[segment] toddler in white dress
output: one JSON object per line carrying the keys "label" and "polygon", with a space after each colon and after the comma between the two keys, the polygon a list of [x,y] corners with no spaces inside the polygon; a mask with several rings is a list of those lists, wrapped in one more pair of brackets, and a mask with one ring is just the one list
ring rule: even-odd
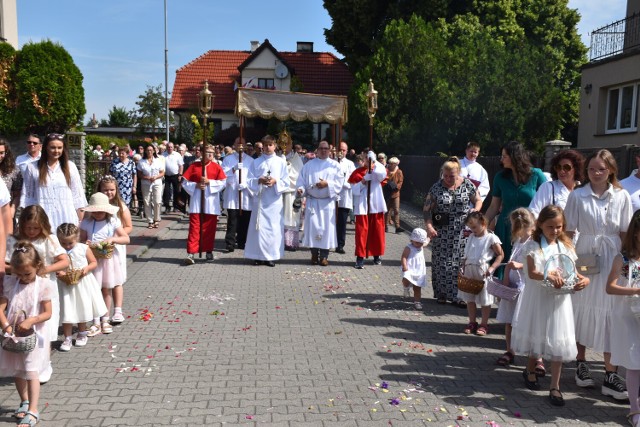
{"label": "toddler in white dress", "polygon": [[411,232],[410,242],[404,249],[401,257],[402,281],[405,297],[409,297],[410,293],[410,288],[413,287],[414,295],[414,305],[417,311],[422,309],[421,298],[421,291],[426,285],[426,267],[423,249],[429,242],[426,231],[421,228],[416,228]]}

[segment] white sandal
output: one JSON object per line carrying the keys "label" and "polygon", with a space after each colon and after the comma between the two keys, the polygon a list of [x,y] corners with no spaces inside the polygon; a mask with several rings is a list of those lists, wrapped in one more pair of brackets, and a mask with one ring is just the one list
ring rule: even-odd
{"label": "white sandal", "polygon": [[104,334],[111,334],[113,331],[111,324],[105,321],[106,322],[103,322],[101,326],[102,332]]}

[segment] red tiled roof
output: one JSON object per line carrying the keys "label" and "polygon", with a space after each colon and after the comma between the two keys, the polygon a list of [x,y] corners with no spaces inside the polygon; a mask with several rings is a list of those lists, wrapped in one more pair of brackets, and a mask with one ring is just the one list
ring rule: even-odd
{"label": "red tiled roof", "polygon": [[[177,70],[170,103],[170,110],[193,110],[197,109],[198,93],[202,88],[205,80],[209,80],[209,88],[215,96],[213,110],[218,111],[233,111],[235,106],[235,98],[234,83],[240,79],[239,66],[248,59],[251,53],[247,51],[227,51],[211,50]],[[291,68],[292,73],[302,82],[303,92],[319,94],[340,95],[347,95],[354,78],[345,65],[331,53],[321,52],[277,52]]]}

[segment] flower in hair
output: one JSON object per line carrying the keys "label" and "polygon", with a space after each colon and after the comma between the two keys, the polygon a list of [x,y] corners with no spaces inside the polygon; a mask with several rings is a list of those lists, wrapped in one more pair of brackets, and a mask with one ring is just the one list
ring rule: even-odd
{"label": "flower in hair", "polygon": [[22,246],[20,247],[15,248],[14,252],[17,252],[26,253],[28,249],[27,248],[27,247]]}

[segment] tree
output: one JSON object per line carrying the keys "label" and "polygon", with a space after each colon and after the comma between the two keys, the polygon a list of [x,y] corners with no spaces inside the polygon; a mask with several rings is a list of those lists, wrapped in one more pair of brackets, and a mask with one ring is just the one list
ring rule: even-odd
{"label": "tree", "polygon": [[135,103],[138,107],[135,113],[135,124],[142,132],[149,128],[155,132],[158,128],[163,128],[165,119],[165,99],[161,84],[155,87],[153,86],[147,86],[147,89],[144,94],[138,96],[139,100]]}
{"label": "tree", "polygon": [[52,131],[63,132],[79,123],[86,112],[82,82],[83,76],[70,55],[61,45],[50,41],[26,43],[16,57],[15,68],[16,72],[15,85],[17,102],[15,111],[16,125],[17,130],[24,132],[30,131],[42,134],[46,134]]}
{"label": "tree", "polygon": [[16,129],[15,116],[14,112],[15,106],[15,89],[13,76],[14,72],[14,63],[16,55],[15,49],[9,43],[0,43],[0,134],[6,135],[14,133]]}
{"label": "tree", "polygon": [[129,112],[123,107],[117,107],[114,105],[108,114],[108,127],[128,127],[132,126],[134,121],[133,117],[133,112]]}
{"label": "tree", "polygon": [[548,74],[554,65],[544,58],[544,53],[532,47],[511,48],[501,41],[472,14],[455,17],[450,24],[443,20],[430,24],[415,15],[406,22],[396,19],[388,25],[376,51],[367,67],[357,74],[351,98],[351,117],[350,137],[357,141],[368,141],[368,132],[365,94],[369,76],[374,76],[379,96],[380,108],[374,122],[376,132],[377,148],[387,151],[432,154],[439,151],[453,153],[461,151],[468,140],[476,139],[491,152],[497,152],[500,143],[517,138],[533,147],[537,141],[555,138],[562,121],[562,115],[556,99],[561,96],[559,89],[554,87],[551,80],[538,77]]}
{"label": "tree", "polygon": [[[488,125],[499,119],[531,146],[541,142],[539,138],[559,137],[578,125],[579,67],[586,60],[586,49],[577,34],[576,25],[580,16],[568,7],[566,0],[510,0],[454,2],[445,0],[325,0],[324,4],[332,18],[332,28],[325,31],[327,41],[345,56],[345,61],[359,78],[353,88],[349,130],[350,137],[364,132],[366,115],[356,110],[363,105],[366,80],[372,76],[377,87],[384,88],[383,96],[397,101],[400,92],[406,102],[419,110],[418,117],[438,117],[438,126],[430,133],[430,140],[439,135],[436,146],[456,146],[458,138],[451,139],[452,130],[440,134],[449,125],[470,129],[472,139],[477,135],[496,135],[497,130],[489,131],[478,124]],[[389,138],[392,134],[405,145],[426,133],[415,113],[390,111],[389,114],[397,115],[388,122],[401,127],[386,132],[384,126],[384,107],[376,119],[376,133],[379,139]],[[431,25],[428,33],[413,37],[409,29],[399,27],[400,23],[414,22],[412,15]],[[498,108],[491,112],[500,116],[490,117],[488,109],[496,98],[508,103],[510,108]],[[523,93],[534,93],[541,97],[528,101],[520,96]],[[412,84],[408,86],[407,77],[400,70],[410,67]],[[421,94],[429,94],[429,104],[442,103],[425,107]],[[438,82],[429,74],[435,69],[442,78]],[[467,73],[460,73],[460,67],[470,66]],[[383,73],[390,72],[396,79],[387,78]],[[449,91],[449,96],[438,96],[441,91]],[[440,49],[448,50],[457,56],[448,55]],[[423,44],[440,52],[430,52]],[[425,80],[435,87],[425,88]],[[472,118],[469,115],[471,109],[477,109]],[[469,105],[468,102],[480,103],[477,107]],[[420,71],[420,63],[429,67]],[[378,86],[380,79],[384,80],[385,86]],[[388,33],[390,24],[397,27]],[[505,135],[497,141],[503,142],[508,137]],[[483,96],[474,98],[473,94],[483,93]],[[473,118],[474,122],[466,122],[463,119]],[[514,86],[526,89],[519,92]],[[393,64],[383,62],[393,59]]]}

